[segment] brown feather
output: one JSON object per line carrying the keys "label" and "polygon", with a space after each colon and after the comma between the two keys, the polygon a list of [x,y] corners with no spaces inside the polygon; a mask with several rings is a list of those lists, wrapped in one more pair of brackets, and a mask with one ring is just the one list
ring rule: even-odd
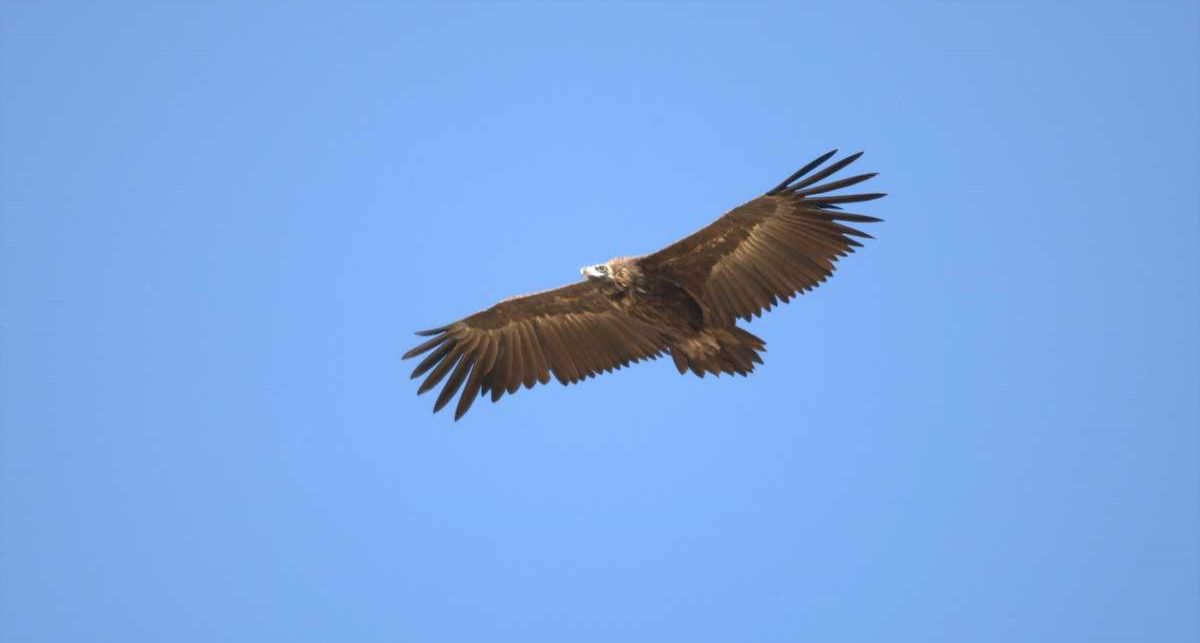
{"label": "brown feather", "polygon": [[672,358],[677,369],[680,374],[686,373],[688,369],[688,364],[681,351],[673,348],[670,352]]}
{"label": "brown feather", "polygon": [[533,387],[537,382],[537,378],[538,370],[536,364],[535,354],[537,353],[537,342],[530,329],[527,324],[523,322],[516,323],[518,333],[522,336],[522,343],[523,351],[522,360],[523,368],[522,373],[524,386],[528,389]]}
{"label": "brown feather", "polygon": [[467,412],[478,396],[479,391],[485,370],[484,365],[484,360],[481,358],[475,362],[466,386],[461,395],[455,411],[455,422],[459,419]]}
{"label": "brown feather", "polygon": [[576,319],[572,315],[568,315],[563,322],[563,328],[565,344],[570,352],[570,355],[578,370],[576,381],[583,381],[594,374],[594,367],[591,356],[588,352],[583,334]]}
{"label": "brown feather", "polygon": [[795,291],[803,284],[805,275],[804,271],[792,257],[794,253],[788,252],[788,247],[767,236],[769,233],[764,232],[762,241],[757,249],[764,261],[765,268],[773,274],[778,292],[785,298]]}
{"label": "brown feather", "polygon": [[435,413],[447,404],[461,386],[466,375],[473,366],[475,362],[473,354],[469,353],[465,353],[446,382],[438,396],[435,403],[434,408]]}
{"label": "brown feather", "polygon": [[441,360],[457,345],[453,342],[447,342],[424,358],[412,372],[410,379],[415,379],[424,373],[435,364]]}
{"label": "brown feather", "polygon": [[423,394],[437,385],[445,376],[450,369],[458,362],[462,355],[463,344],[457,342],[453,350],[437,365],[418,389],[418,394]]}
{"label": "brown feather", "polygon": [[447,332],[440,335],[423,343],[402,355],[402,359],[408,359],[421,354],[448,340],[450,336]]}
{"label": "brown feather", "polygon": [[490,333],[485,336],[483,347],[481,349],[480,370],[483,377],[491,372],[494,367],[499,351],[499,340]]}
{"label": "brown feather", "polygon": [[537,320],[531,320],[528,333],[532,340],[533,352],[532,350],[533,361],[538,381],[542,384],[547,384],[550,380],[548,362],[544,352],[543,342],[539,336],[537,329]]}
{"label": "brown feather", "polygon": [[560,341],[560,345],[564,350],[564,356],[570,366],[570,374],[567,380],[572,384],[585,379],[588,371],[585,357],[578,350],[578,340],[567,315],[558,320],[557,330]]}
{"label": "brown feather", "polygon": [[511,366],[511,357],[512,349],[505,329],[496,331],[498,350],[495,362],[491,371],[486,377],[493,402],[497,401],[505,393],[507,386],[507,374]]}
{"label": "brown feather", "polygon": [[573,381],[574,367],[568,352],[563,345],[558,323],[543,321],[539,331],[539,336],[544,340],[544,344],[549,351],[550,365],[554,376],[561,384],[566,385]]}
{"label": "brown feather", "polygon": [[511,348],[511,358],[505,380],[507,393],[512,394],[519,389],[524,378],[525,366],[524,362],[526,353],[523,343],[523,338],[519,330],[519,325],[513,324],[506,328],[506,334],[509,340]]}

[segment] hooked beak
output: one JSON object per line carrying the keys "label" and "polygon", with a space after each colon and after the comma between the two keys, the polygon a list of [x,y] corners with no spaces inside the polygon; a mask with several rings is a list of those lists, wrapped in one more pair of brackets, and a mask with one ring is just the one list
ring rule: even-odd
{"label": "hooked beak", "polygon": [[580,269],[580,274],[586,278],[600,278],[604,275],[594,266],[587,266]]}

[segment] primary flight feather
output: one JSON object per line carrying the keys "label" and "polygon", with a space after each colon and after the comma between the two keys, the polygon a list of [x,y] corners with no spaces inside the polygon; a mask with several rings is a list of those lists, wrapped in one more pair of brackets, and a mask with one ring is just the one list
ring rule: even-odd
{"label": "primary flight feather", "polygon": [[742,374],[752,372],[766,343],[736,325],[737,318],[748,320],[780,302],[818,286],[833,273],[836,261],[862,245],[853,237],[872,237],[843,223],[878,223],[878,218],[841,211],[841,204],[869,201],[882,197],[884,193],[828,194],[873,178],[873,173],[820,183],[859,158],[860,152],[821,167],[837,153],[834,149],[811,162],[766,193],[734,209],[701,230],[657,252],[639,257],[622,257],[580,269],[584,280],[557,289],[509,299],[451,324],[416,334],[431,337],[402,356],[407,359],[429,352],[411,373],[413,378],[429,373],[417,392],[422,395],[445,380],[433,408],[437,413],[462,389],[454,416],[461,419],[478,396],[489,395],[493,401],[553,377],[565,385],[644,359],[670,354],[679,372]]}

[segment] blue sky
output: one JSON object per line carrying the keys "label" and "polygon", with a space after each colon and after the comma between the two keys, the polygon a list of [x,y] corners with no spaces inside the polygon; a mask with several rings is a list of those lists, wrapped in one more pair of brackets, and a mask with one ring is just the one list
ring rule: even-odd
{"label": "blue sky", "polygon": [[[1196,641],[1198,633],[1198,190],[1198,11],[1195,2],[698,4],[90,3],[1,2],[0,15],[0,640],[41,641]],[[411,331],[450,322],[507,296],[573,282],[581,265],[652,250],[691,232],[831,147],[867,151],[858,165],[888,197],[862,209],[887,219],[826,285],[748,326],[769,343],[765,365],[749,379],[679,377],[663,359],[568,388],[555,384],[477,406],[456,425],[408,380]]]}

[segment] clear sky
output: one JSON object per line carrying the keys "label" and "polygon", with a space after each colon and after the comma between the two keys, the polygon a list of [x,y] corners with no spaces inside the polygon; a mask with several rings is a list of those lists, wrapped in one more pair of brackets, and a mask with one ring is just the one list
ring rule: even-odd
{"label": "clear sky", "polygon": [[[0,21],[0,640],[16,642],[299,641],[824,641],[1197,641],[1198,633],[1198,81],[1200,18],[1195,2],[874,2],[680,4],[90,3],[2,1]],[[458,424],[408,379],[413,331],[450,322],[507,296],[576,281],[579,266],[656,249],[700,227],[830,148],[867,151],[856,168],[882,173],[870,185],[891,195],[860,209],[887,219],[826,285],[748,326],[769,343],[765,364],[750,379],[680,377],[665,359],[565,388],[557,383],[476,407]]]}

